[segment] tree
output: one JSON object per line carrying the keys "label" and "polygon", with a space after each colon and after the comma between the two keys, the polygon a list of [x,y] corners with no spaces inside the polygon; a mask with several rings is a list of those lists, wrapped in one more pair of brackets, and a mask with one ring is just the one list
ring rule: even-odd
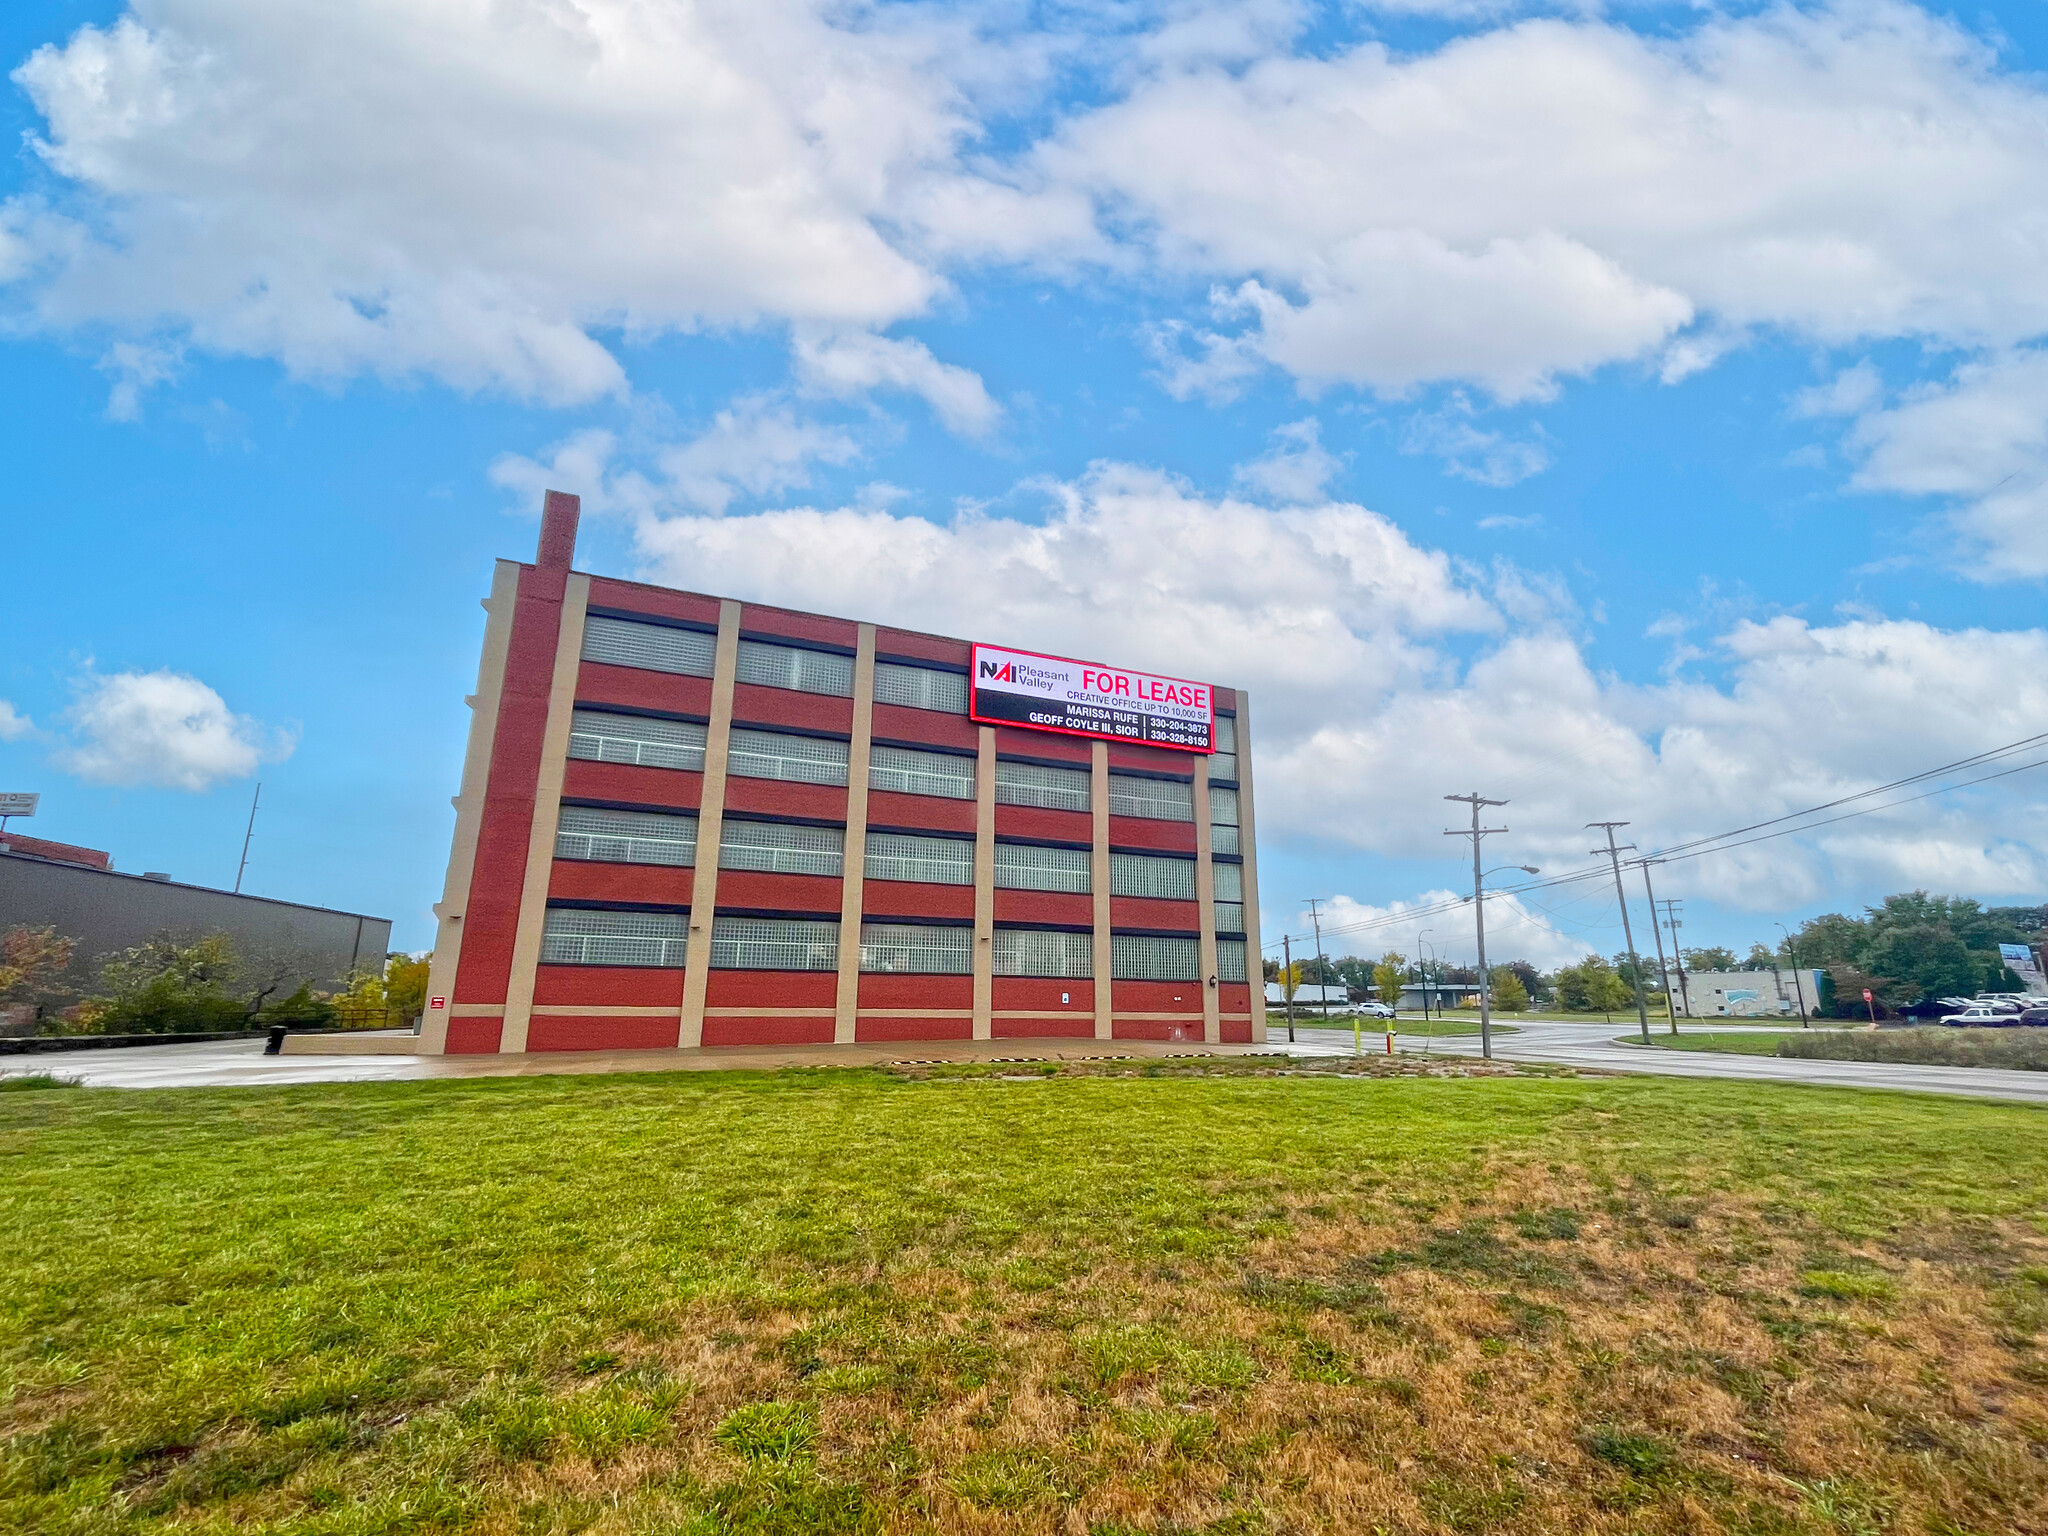
{"label": "tree", "polygon": [[20,924],[0,935],[0,1003],[41,1004],[68,994],[62,980],[75,954],[76,941],[58,933],[54,926],[32,927]]}
{"label": "tree", "polygon": [[1782,963],[1779,954],[1773,949],[1761,943],[1753,942],[1748,953],[1743,959],[1741,968],[1752,970],[1769,970],[1779,967]]}
{"label": "tree", "polygon": [[384,977],[384,987],[388,1005],[408,1020],[421,1016],[425,1008],[429,981],[430,962],[426,956],[416,957],[401,953],[388,955]]}
{"label": "tree", "polygon": [[1800,966],[1809,968],[1854,963],[1868,939],[1868,923],[1835,912],[1814,918],[1801,925],[1794,937],[1793,951]]}
{"label": "tree", "polygon": [[1589,954],[1576,965],[1560,969],[1556,979],[1556,991],[1561,1006],[1570,1011],[1593,1012],[1611,1012],[1626,1008],[1633,1000],[1632,988],[1618,976],[1609,962],[1596,954]]}
{"label": "tree", "polygon": [[1346,986],[1363,990],[1375,985],[1376,963],[1355,955],[1348,955],[1333,961],[1332,966],[1338,979]]}
{"label": "tree", "polygon": [[1512,973],[1520,980],[1528,997],[1535,998],[1542,989],[1542,977],[1538,970],[1529,962],[1520,959],[1505,962],[1502,968]]}
{"label": "tree", "polygon": [[1403,955],[1389,951],[1383,955],[1378,963],[1372,968],[1371,979],[1381,1001],[1391,1008],[1400,1002],[1404,984],[1406,961]]}
{"label": "tree", "polygon": [[1975,956],[1944,922],[1886,924],[1875,931],[1865,957],[1866,969],[1884,981],[1884,993],[1906,1003],[1947,995],[1968,996],[1978,988],[1985,973],[1985,960]]}
{"label": "tree", "polygon": [[1515,1013],[1526,1011],[1530,1001],[1530,993],[1517,971],[1509,964],[1490,969],[1491,998],[1494,1007],[1502,1012]]}
{"label": "tree", "polygon": [[1689,949],[1682,952],[1685,966],[1689,972],[1712,971],[1730,971],[1738,969],[1736,958],[1731,950],[1725,947],[1710,947]]}
{"label": "tree", "polygon": [[1291,1004],[1295,998],[1304,978],[1305,962],[1295,961],[1292,965],[1276,967],[1275,979],[1281,985],[1284,1002]]}

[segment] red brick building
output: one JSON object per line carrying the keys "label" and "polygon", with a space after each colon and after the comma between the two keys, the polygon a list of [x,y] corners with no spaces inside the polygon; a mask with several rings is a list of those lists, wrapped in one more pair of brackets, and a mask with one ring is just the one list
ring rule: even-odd
{"label": "red brick building", "polygon": [[998,697],[970,687],[971,643],[573,572],[578,499],[549,492],[536,564],[497,564],[430,985],[423,1050],[474,1053],[937,1039],[1264,1040],[1263,991],[1247,981],[1259,951],[1247,700],[1235,689],[1128,677],[1181,700],[1204,749],[1184,750],[1022,724],[980,723]]}

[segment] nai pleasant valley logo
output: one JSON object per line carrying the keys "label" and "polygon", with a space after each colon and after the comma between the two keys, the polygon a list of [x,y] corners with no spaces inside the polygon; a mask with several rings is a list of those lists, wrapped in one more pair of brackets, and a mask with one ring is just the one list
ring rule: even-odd
{"label": "nai pleasant valley logo", "polygon": [[980,674],[983,679],[1002,682],[1016,682],[1014,662],[1005,662],[1000,665],[992,661],[983,660],[980,665]]}

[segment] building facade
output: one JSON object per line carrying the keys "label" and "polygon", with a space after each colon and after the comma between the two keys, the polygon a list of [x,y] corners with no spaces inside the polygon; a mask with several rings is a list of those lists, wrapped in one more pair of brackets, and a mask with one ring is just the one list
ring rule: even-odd
{"label": "building facade", "polygon": [[1818,1011],[1821,971],[1787,967],[1776,970],[1687,972],[1682,981],[1673,973],[1672,995],[1678,1015],[1689,1018],[1739,1017],[1796,1017],[1803,1011],[1809,1017]]}
{"label": "building facade", "polygon": [[166,875],[117,873],[105,852],[9,834],[0,839],[0,928],[50,926],[76,942],[68,982],[83,990],[93,985],[101,958],[164,936],[184,943],[215,933],[228,935],[245,963],[282,971],[288,992],[303,980],[323,989],[341,989],[357,974],[382,974],[390,941],[391,920],[171,881]]}
{"label": "building facade", "polygon": [[[578,499],[548,492],[537,562],[497,564],[434,957],[421,1049],[457,1054],[920,1040],[1123,1039],[1247,1042],[1264,1039],[1264,998],[1247,983],[1259,956],[1248,709],[1242,692],[1210,685],[1177,685],[1213,713],[1212,751],[1138,744],[1045,725],[991,723],[970,678],[970,642],[573,572]],[[1003,719],[1053,719],[1025,708]]]}

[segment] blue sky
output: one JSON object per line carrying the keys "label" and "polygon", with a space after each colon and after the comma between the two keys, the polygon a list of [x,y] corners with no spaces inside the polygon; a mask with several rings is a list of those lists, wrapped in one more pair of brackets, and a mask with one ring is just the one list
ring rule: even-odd
{"label": "blue sky", "polygon": [[[585,567],[1235,682],[1255,691],[1265,924],[1274,938],[1310,895],[1335,897],[1343,948],[1409,947],[1401,912],[1462,879],[1441,795],[1474,788],[1511,799],[1494,863],[1584,864],[1586,820],[1625,817],[1647,847],[1716,834],[2048,730],[2040,581],[2048,574],[2048,132],[2038,5],[1951,16],[1902,6],[1552,11],[1486,6],[1131,5],[1114,13],[955,7],[364,4],[318,17],[235,0],[13,8],[0,17],[11,153],[0,193],[0,383],[10,441],[0,787],[43,792],[34,834],[111,849],[120,868],[231,882],[251,789],[264,783],[249,889],[394,917],[398,943],[423,944],[445,854],[491,558],[530,555],[541,485],[585,495]],[[1747,943],[1796,918],[1920,885],[2001,903],[2042,899],[2041,787],[2029,774],[1668,869],[1658,893],[1686,899],[1689,942]],[[1586,885],[1504,906],[1494,947],[1548,963],[1621,944],[1612,896]]]}

